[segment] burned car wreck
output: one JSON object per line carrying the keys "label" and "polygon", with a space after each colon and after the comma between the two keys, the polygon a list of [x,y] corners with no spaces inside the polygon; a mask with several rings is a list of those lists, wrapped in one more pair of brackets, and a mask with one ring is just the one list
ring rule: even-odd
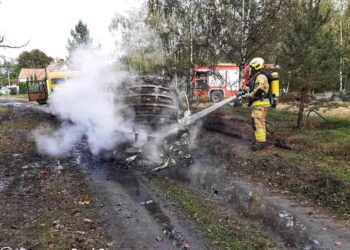
{"label": "burned car wreck", "polygon": [[118,92],[121,97],[123,105],[121,112],[123,116],[126,120],[130,121],[131,127],[126,141],[118,146],[113,152],[114,158],[124,161],[123,165],[125,168],[138,166],[147,167],[155,170],[159,170],[178,163],[182,160],[190,160],[191,156],[188,152],[189,141],[190,135],[189,136],[188,126],[184,126],[180,121],[191,114],[186,93],[180,93],[172,83],[169,77],[156,74],[138,74],[127,77]]}

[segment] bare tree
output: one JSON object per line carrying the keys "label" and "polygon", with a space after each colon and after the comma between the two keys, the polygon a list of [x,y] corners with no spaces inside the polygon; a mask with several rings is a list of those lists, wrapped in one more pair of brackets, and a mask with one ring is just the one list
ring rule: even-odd
{"label": "bare tree", "polygon": [[30,41],[31,40],[29,40],[23,44],[19,45],[15,45],[7,44],[5,42],[5,36],[3,35],[1,36],[0,37],[0,48],[4,48],[17,49],[22,48],[28,45]]}
{"label": "bare tree", "polygon": [[140,9],[136,9],[128,12],[123,15],[119,14],[115,14],[109,27],[110,31],[116,33],[121,36],[115,43],[122,60],[128,67],[129,71],[150,72],[156,72],[160,73],[164,69],[165,57],[162,46],[159,46],[160,42],[159,39],[153,31],[149,29],[145,21],[147,14],[147,9],[144,5]]}

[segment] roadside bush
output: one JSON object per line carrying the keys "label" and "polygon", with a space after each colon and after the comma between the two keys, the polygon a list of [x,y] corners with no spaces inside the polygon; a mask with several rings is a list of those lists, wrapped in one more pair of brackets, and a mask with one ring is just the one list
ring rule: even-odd
{"label": "roadside bush", "polygon": [[26,83],[19,83],[19,94],[27,94],[27,92],[28,92]]}

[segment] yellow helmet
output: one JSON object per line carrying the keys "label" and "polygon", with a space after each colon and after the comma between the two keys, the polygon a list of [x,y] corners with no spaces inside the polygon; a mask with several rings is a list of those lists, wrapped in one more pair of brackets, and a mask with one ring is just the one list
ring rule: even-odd
{"label": "yellow helmet", "polygon": [[249,64],[250,67],[255,70],[260,70],[264,68],[265,67],[265,63],[263,58],[258,57],[253,59],[252,59]]}

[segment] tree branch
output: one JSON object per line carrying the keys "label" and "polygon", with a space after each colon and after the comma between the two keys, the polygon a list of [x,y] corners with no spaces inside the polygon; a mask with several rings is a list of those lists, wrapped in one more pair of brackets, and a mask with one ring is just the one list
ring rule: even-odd
{"label": "tree branch", "polygon": [[22,48],[28,45],[30,41],[29,39],[26,43],[25,43],[21,45],[16,45],[18,46],[14,45],[2,44],[4,41],[4,36],[1,36],[0,39],[0,48],[4,48],[17,49]]}

